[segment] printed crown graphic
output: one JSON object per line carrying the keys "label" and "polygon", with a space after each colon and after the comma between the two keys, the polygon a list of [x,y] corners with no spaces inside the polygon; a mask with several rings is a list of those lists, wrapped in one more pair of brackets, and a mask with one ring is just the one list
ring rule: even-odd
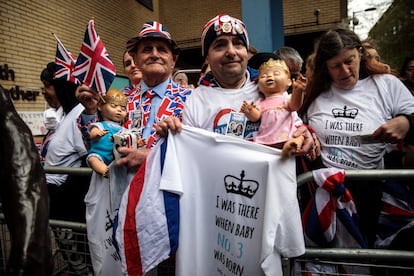
{"label": "printed crown graphic", "polygon": [[248,197],[248,198],[252,198],[258,190],[259,186],[258,182],[254,180],[248,180],[244,179],[245,175],[245,171],[243,169],[240,175],[240,178],[230,175],[226,175],[224,178],[224,182],[226,190],[228,193],[232,193],[237,194]]}
{"label": "printed crown graphic", "polygon": [[358,109],[355,108],[349,109],[348,110],[346,106],[345,105],[343,109],[339,108],[336,108],[332,109],[332,113],[335,118],[343,117],[344,118],[350,118],[354,119],[358,113]]}

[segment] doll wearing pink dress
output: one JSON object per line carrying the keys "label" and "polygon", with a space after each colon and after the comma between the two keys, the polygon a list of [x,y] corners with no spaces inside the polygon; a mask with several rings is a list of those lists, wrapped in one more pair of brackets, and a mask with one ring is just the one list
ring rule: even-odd
{"label": "doll wearing pink dress", "polygon": [[[259,92],[262,96],[257,103],[251,103],[243,102],[241,110],[251,122],[261,121],[257,136],[253,140],[258,143],[282,149],[282,156],[287,157],[292,155],[301,148],[303,141],[303,136],[292,138],[293,133],[302,122],[296,112],[302,104],[303,100],[303,92],[306,85],[306,80],[302,75],[296,80],[291,81],[289,70],[284,61],[280,60],[269,59],[260,66],[259,71],[259,78],[258,82]],[[292,94],[290,95],[285,91],[293,84]]]}

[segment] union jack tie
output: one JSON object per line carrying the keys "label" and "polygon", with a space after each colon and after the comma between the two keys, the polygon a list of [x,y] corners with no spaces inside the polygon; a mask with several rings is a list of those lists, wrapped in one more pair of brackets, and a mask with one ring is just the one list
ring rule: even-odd
{"label": "union jack tie", "polygon": [[155,91],[151,90],[147,90],[145,93],[146,99],[143,103],[142,105],[143,113],[143,120],[142,122],[144,128],[146,126],[150,115],[151,103],[152,98],[156,95]]}

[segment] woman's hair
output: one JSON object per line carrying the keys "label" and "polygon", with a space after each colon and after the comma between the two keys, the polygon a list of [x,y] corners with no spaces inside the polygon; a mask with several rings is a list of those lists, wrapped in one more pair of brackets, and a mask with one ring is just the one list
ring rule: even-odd
{"label": "woman's hair", "polygon": [[404,61],[400,70],[400,76],[401,78],[405,78],[406,76],[406,72],[408,65],[408,63],[412,61],[413,59],[414,61],[414,56],[409,56],[407,57],[406,57]]}
{"label": "woman's hair", "polygon": [[53,84],[55,88],[56,95],[61,104],[63,109],[66,114],[70,112],[79,102],[76,98],[76,90],[78,86],[78,85],[72,82],[61,79],[53,79]]}
{"label": "woman's hair", "polygon": [[43,83],[47,83],[49,85],[53,85],[57,97],[59,101],[62,106],[63,110],[66,114],[70,112],[75,106],[79,103],[76,98],[75,93],[78,85],[72,82],[61,79],[55,79],[54,77],[56,62],[50,62],[42,71],[40,75],[40,79]]}
{"label": "woman's hair", "polygon": [[128,51],[126,50],[124,50],[122,57],[123,66],[125,69],[126,65],[125,67],[126,63],[125,65],[125,59],[124,58],[126,53],[127,55]]}
{"label": "woman's hair", "polygon": [[361,58],[359,75],[359,79],[363,79],[370,75],[374,74],[387,73],[384,67],[370,62],[368,64],[365,57],[365,50],[362,46],[362,44],[357,34],[350,30],[339,28],[341,29],[330,30],[323,34],[315,45],[314,69],[311,82],[309,84],[306,89],[306,95],[304,101],[304,103],[299,111],[302,116],[309,106],[320,94],[329,90],[332,84],[332,80],[327,67],[326,62],[339,54],[344,49],[352,50],[353,49],[357,49],[361,54]]}
{"label": "woman's hair", "polygon": [[47,82],[48,84],[52,84],[53,82],[54,75],[55,69],[55,62],[49,62],[46,67],[46,68],[43,69],[40,75],[40,79],[43,83]]}

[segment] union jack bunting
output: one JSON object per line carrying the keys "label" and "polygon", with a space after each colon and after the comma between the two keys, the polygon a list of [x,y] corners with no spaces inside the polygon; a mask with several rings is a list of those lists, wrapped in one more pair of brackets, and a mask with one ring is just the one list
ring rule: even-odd
{"label": "union jack bunting", "polygon": [[302,218],[307,245],[326,247],[341,247],[344,245],[355,248],[367,248],[367,244],[361,233],[357,222],[358,217],[355,205],[352,196],[344,184],[345,174],[344,170],[333,168],[323,168],[325,169],[313,170],[314,179],[318,187],[312,199],[308,204],[305,210]]}
{"label": "union jack bunting", "polygon": [[76,57],[65,48],[63,44],[55,34],[53,34],[57,42],[56,55],[55,60],[56,66],[54,76],[55,79],[61,79],[72,82],[77,83],[77,79],[73,76],[73,73],[76,61]]}
{"label": "union jack bunting", "polygon": [[[305,239],[305,243],[307,247],[337,248],[345,247],[350,248],[367,248],[367,243],[360,230],[358,224],[358,217],[356,207],[351,194],[345,186],[344,182],[345,178],[345,170],[334,168],[324,168],[312,171],[315,182],[318,186],[312,198],[308,204],[302,216]],[[306,271],[300,274],[304,276],[323,275],[349,275],[351,268],[341,264],[337,264],[306,262],[295,265],[297,270]]]}
{"label": "union jack bunting", "polygon": [[80,82],[85,84],[94,89],[102,95],[105,95],[111,84],[116,74],[116,70],[102,41],[94,29],[94,21],[90,20],[88,23],[80,53],[76,62],[73,74]]}

